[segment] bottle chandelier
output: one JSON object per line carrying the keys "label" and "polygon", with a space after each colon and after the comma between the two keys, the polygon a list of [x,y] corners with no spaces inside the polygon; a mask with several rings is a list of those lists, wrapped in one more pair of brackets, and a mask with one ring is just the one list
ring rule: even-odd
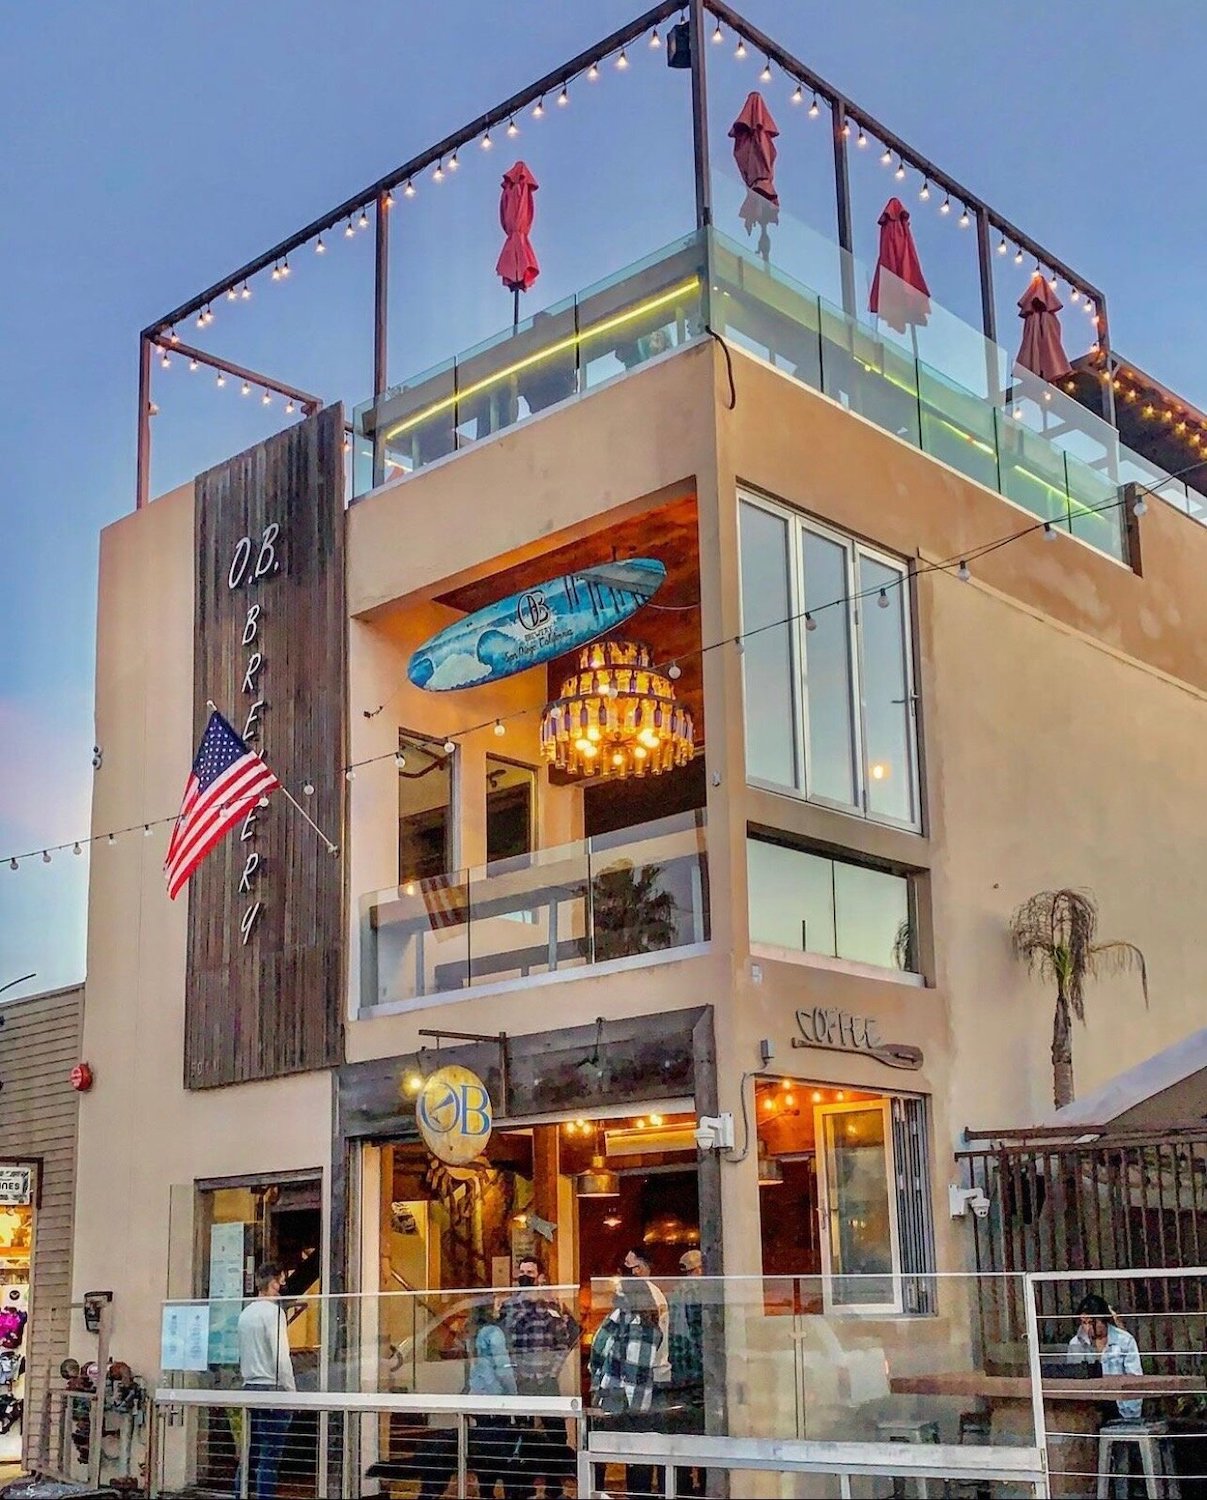
{"label": "bottle chandelier", "polygon": [[560,697],[543,710],[540,733],[542,754],[558,769],[571,775],[601,778],[656,775],[687,764],[694,756],[692,715],[677,705],[671,678],[653,670],[653,656],[648,645],[626,641],[604,641],[587,646],[579,653],[579,670],[564,681]]}

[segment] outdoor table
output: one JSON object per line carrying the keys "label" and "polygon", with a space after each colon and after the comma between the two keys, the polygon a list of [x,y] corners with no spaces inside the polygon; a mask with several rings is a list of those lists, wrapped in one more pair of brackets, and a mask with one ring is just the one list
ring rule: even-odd
{"label": "outdoor table", "polygon": [[[1097,1436],[1101,1421],[1099,1406],[1122,1399],[1171,1396],[1202,1391],[1202,1377],[1167,1375],[1140,1375],[1042,1381],[1048,1439],[1047,1445],[1052,1497],[1087,1494],[1087,1475],[1092,1479],[1097,1471]],[[896,1395],[959,1397],[982,1399],[991,1407],[991,1442],[994,1446],[1033,1442],[1031,1379],[1027,1376],[990,1375],[978,1370],[891,1378],[890,1391]]]}

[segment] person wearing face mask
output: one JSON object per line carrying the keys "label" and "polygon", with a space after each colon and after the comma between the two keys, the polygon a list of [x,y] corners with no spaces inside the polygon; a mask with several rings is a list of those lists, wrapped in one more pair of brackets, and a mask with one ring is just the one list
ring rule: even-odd
{"label": "person wearing face mask", "polygon": [[[559,1376],[570,1351],[578,1344],[580,1329],[577,1322],[556,1300],[541,1290],[547,1283],[538,1260],[532,1255],[521,1258],[516,1267],[516,1290],[502,1305],[499,1321],[505,1335],[516,1378],[517,1391],[520,1396],[558,1396]],[[564,1425],[541,1418],[519,1419],[524,1430],[521,1446],[523,1465],[535,1489],[537,1479],[543,1479],[547,1494],[554,1493],[564,1474],[573,1474],[573,1461],[568,1468]]]}

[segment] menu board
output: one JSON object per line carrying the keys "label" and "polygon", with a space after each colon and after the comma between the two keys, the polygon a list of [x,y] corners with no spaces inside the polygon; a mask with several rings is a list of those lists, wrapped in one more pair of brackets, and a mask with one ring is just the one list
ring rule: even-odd
{"label": "menu board", "polygon": [[235,1365],[239,1358],[237,1325],[244,1303],[244,1273],[245,1227],[243,1222],[213,1224],[210,1233],[210,1260],[209,1293],[211,1301],[208,1335],[210,1365]]}
{"label": "menu board", "polygon": [[162,1372],[201,1372],[208,1368],[208,1352],[210,1329],[210,1308],[205,1302],[184,1304],[166,1304],[162,1311],[160,1364]]}

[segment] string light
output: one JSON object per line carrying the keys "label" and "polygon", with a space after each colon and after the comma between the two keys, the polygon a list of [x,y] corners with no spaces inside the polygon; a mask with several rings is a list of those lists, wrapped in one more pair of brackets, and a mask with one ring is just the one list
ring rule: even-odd
{"label": "string light", "polygon": [[625,71],[629,65],[626,49],[622,48],[616,59],[615,65],[618,71]]}
{"label": "string light", "polygon": [[326,250],[325,242],[320,234],[316,241],[315,248],[315,254],[324,254]]}
{"label": "string light", "polygon": [[951,206],[949,197],[945,196],[939,210],[942,215],[948,215],[951,211]]}
{"label": "string light", "polygon": [[287,402],[285,409],[287,415],[295,413],[295,404],[291,397]]}
{"label": "string light", "polygon": [[1053,541],[1057,539],[1057,532],[1050,522],[1044,524],[1043,534],[1045,541]]}
{"label": "string light", "polygon": [[506,733],[505,725],[501,719],[496,719],[493,727],[493,731],[496,736],[501,737]]}
{"label": "string light", "polygon": [[514,117],[510,117],[506,132],[508,138],[515,138],[519,133],[519,128],[516,124]]}
{"label": "string light", "polygon": [[452,755],[456,749],[456,745],[454,741],[450,739],[446,739],[443,746],[444,752],[448,755]]}
{"label": "string light", "polygon": [[670,664],[667,670],[667,676],[673,680],[678,680],[682,674],[682,670],[676,660]]}
{"label": "string light", "polygon": [[1070,291],[1070,301],[1074,304],[1078,303],[1080,299],[1080,291],[1074,287]]}
{"label": "string light", "polygon": [[723,31],[720,22],[718,21],[712,35],[712,43],[717,44],[723,43],[724,38]]}
{"label": "string light", "polygon": [[195,372],[199,367],[199,361],[194,358],[190,360],[189,367],[188,366],[190,372]]}
{"label": "string light", "polygon": [[407,198],[414,198],[416,191],[413,182],[409,177],[404,187],[404,196]]}
{"label": "string light", "polygon": [[[112,832],[107,835],[106,841],[107,845],[111,847],[115,845],[116,841],[115,835]],[[13,866],[15,869],[15,860]]]}
{"label": "string light", "polygon": [[489,150],[493,148],[493,143],[489,129],[483,133],[481,140],[480,145],[483,150]]}
{"label": "string light", "polygon": [[1006,255],[1008,249],[1006,240],[1003,236],[1000,240],[997,249],[997,253],[1002,256]]}
{"label": "string light", "polygon": [[224,387],[226,380],[225,373],[221,371],[217,374],[216,383],[218,388]]}
{"label": "string light", "polygon": [[433,180],[437,182],[443,181],[444,176],[443,163],[439,161],[433,171]]}
{"label": "string light", "polygon": [[844,118],[841,128],[841,133],[844,138],[849,138],[851,132],[850,121]]}
{"label": "string light", "polygon": [[970,221],[970,216],[966,206],[964,206],[960,217],[958,221],[959,226],[963,228],[969,227]]}
{"label": "string light", "polygon": [[540,120],[544,114],[544,103],[542,98],[537,101],[533,108],[532,113],[533,117]]}
{"label": "string light", "polygon": [[1019,246],[1014,257],[1014,261],[1016,265],[1022,265],[1024,257],[1021,246]]}
{"label": "string light", "polygon": [[270,404],[271,400],[271,394],[267,388],[263,391],[262,398],[262,404],[266,406]]}
{"label": "string light", "polygon": [[9,868],[14,871],[19,869],[18,861],[14,856],[9,863]]}
{"label": "string light", "polygon": [[282,278],[288,277],[290,273],[290,267],[287,256],[282,263],[281,270]]}
{"label": "string light", "polygon": [[384,206],[388,209],[393,207],[394,203],[394,196],[392,190],[387,190],[384,200]]}
{"label": "string light", "polygon": [[814,94],[808,111],[809,118],[817,118],[820,113],[820,105],[816,94]]}
{"label": "string light", "polygon": [[[358,226],[362,231],[368,228],[370,222],[365,208],[362,206],[358,222]],[[286,260],[286,272],[288,264]]]}
{"label": "string light", "polygon": [[895,174],[896,180],[901,181],[905,179],[906,175],[906,169],[903,160],[899,158]]}
{"label": "string light", "polygon": [[877,603],[879,608],[884,609],[888,609],[890,603],[886,588],[882,587],[879,592]]}
{"label": "string light", "polygon": [[886,144],[880,156],[880,161],[883,166],[890,166],[892,159],[892,152]]}
{"label": "string light", "polygon": [[169,340],[171,344],[175,345],[179,343],[179,335],[174,326],[170,331],[169,336]]}
{"label": "string light", "polygon": [[42,862],[49,865],[52,861],[51,853],[47,850],[42,850]]}
{"label": "string light", "polygon": [[252,294],[248,283],[245,279],[240,294],[241,300],[246,300],[250,298]]}
{"label": "string light", "polygon": [[593,62],[590,67],[586,75],[589,81],[594,82],[598,81],[600,75],[597,63]]}
{"label": "string light", "polygon": [[228,288],[226,295],[227,300],[232,302],[237,300],[239,294],[233,285]]}
{"label": "string light", "polygon": [[661,47],[661,38],[656,26],[651,31],[649,45],[651,49],[656,49]]}
{"label": "string light", "polygon": [[759,75],[760,81],[766,83],[772,81],[772,70],[769,58],[767,58],[763,69]]}
{"label": "string light", "polygon": [[563,83],[557,102],[559,106],[564,107],[568,105],[569,101],[568,86]]}
{"label": "string light", "polygon": [[163,350],[161,354],[161,368],[166,369],[170,368],[171,361],[166,350]]}
{"label": "string light", "polygon": [[866,148],[868,141],[867,134],[861,125],[858,135],[856,139],[856,143],[859,148]]}
{"label": "string light", "polygon": [[271,280],[278,281],[281,277],[281,272],[279,264],[274,264],[271,273]]}
{"label": "string light", "polygon": [[798,83],[796,88],[791,97],[791,103],[798,105],[803,102],[803,86]]}
{"label": "string light", "polygon": [[149,823],[144,825],[143,831],[144,837],[150,837],[152,833],[151,825]]}
{"label": "string light", "polygon": [[73,850],[72,851],[74,855],[78,856],[82,854],[82,850],[79,841],[76,841],[73,846]]}
{"label": "string light", "polygon": [[966,560],[961,559],[956,574],[957,579],[962,582],[968,582],[971,578],[971,573],[968,564]]}
{"label": "string light", "polygon": [[812,632],[818,628],[816,621],[810,612],[806,612],[805,617],[805,627],[807,631]]}
{"label": "string light", "polygon": [[351,217],[349,217],[346,224],[344,232],[345,238],[354,238],[355,232]]}
{"label": "string light", "polygon": [[931,194],[929,180],[925,180],[919,194],[920,200],[924,202],[929,201]]}
{"label": "string light", "polygon": [[242,385],[241,390],[241,394],[245,396],[249,395],[251,388],[249,383],[245,380]]}

